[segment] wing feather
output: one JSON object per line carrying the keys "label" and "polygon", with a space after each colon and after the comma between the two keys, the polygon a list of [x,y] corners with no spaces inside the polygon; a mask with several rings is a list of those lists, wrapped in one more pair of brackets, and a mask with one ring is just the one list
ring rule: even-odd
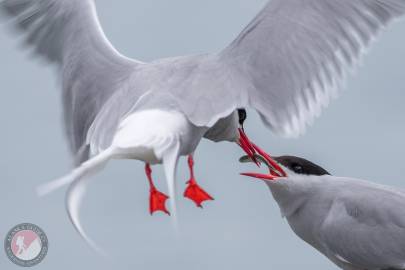
{"label": "wing feather", "polygon": [[11,22],[24,34],[24,44],[33,49],[35,55],[39,56],[58,67],[62,77],[63,95],[66,128],[71,147],[74,153],[78,152],[85,142],[87,131],[101,108],[114,92],[122,89],[136,67],[140,62],[127,58],[118,53],[107,39],[100,25],[93,0],[0,0],[0,10],[12,18]]}
{"label": "wing feather", "polygon": [[351,185],[349,189],[347,187],[338,194],[332,205],[328,215],[319,229],[319,240],[329,252],[329,256],[336,256],[336,258],[343,258],[348,262],[360,268],[369,269],[386,269],[391,268],[402,269],[405,265],[405,247],[403,244],[405,240],[405,195],[397,191],[384,187],[377,187],[364,184],[359,185]]}
{"label": "wing feather", "polygon": [[338,92],[341,88],[347,73],[355,68],[358,64],[362,55],[376,37],[378,33],[394,19],[404,14],[405,10],[405,0],[359,0],[351,1],[329,0],[271,0],[254,20],[250,23],[233,43],[221,53],[220,57],[237,76],[244,79],[252,86],[249,90],[249,105],[255,108],[261,115],[264,122],[278,134],[286,136],[297,136],[303,133],[305,129]]}

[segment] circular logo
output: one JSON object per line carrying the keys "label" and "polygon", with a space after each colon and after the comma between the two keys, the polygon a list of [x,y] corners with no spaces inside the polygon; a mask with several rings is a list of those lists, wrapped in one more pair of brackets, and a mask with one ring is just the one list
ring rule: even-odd
{"label": "circular logo", "polygon": [[14,226],[8,233],[5,240],[4,244],[6,253],[9,259],[14,263],[20,266],[26,267],[30,267],[39,264],[43,260],[47,253],[48,249],[48,240],[46,235],[43,230],[36,225],[28,223],[24,223]]}

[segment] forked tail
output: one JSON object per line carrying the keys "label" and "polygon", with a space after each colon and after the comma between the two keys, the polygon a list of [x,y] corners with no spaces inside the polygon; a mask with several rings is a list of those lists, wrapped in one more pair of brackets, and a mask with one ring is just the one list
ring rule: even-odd
{"label": "forked tail", "polygon": [[82,227],[80,221],[80,206],[86,191],[89,180],[88,177],[102,169],[106,164],[114,155],[114,149],[110,148],[85,162],[69,174],[61,178],[40,186],[37,191],[40,196],[43,196],[60,188],[68,184],[70,184],[66,197],[66,210],[73,225],[77,231],[87,244],[97,252],[105,256],[107,254],[100,248],[99,248],[93,240],[87,236]]}
{"label": "forked tail", "polygon": [[163,155],[163,164],[166,178],[168,186],[170,201],[171,216],[173,225],[176,231],[178,230],[176,202],[176,184],[175,180],[176,176],[176,169],[179,156],[179,143],[177,142],[169,149]]}
{"label": "forked tail", "polygon": [[37,189],[37,194],[42,197],[73,182],[92,175],[104,167],[108,160],[112,158],[114,151],[113,149],[109,148],[96,156],[83,163],[78,167],[73,170],[67,175],[60,178],[44,184],[39,186]]}

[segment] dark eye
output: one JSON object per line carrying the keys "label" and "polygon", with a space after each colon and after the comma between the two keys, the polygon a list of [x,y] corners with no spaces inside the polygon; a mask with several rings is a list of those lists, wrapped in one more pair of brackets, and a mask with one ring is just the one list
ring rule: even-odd
{"label": "dark eye", "polygon": [[297,173],[300,174],[304,173],[303,172],[303,168],[302,166],[298,164],[294,164],[293,166],[292,164],[292,170]]}

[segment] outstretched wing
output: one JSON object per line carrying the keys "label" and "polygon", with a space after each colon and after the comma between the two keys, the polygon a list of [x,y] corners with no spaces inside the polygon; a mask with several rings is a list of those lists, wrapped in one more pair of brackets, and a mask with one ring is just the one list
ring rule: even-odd
{"label": "outstretched wing", "polygon": [[247,89],[238,89],[239,92],[248,91],[249,105],[258,111],[267,125],[276,133],[286,136],[299,136],[328,103],[332,97],[336,95],[347,71],[356,66],[361,55],[384,26],[405,12],[405,0],[352,0],[348,1],[336,0],[272,0],[265,7],[230,46],[223,51],[220,56],[223,63],[225,63],[235,79],[245,81],[241,85]]}
{"label": "outstretched wing", "polygon": [[354,265],[358,268],[369,269],[402,269],[405,265],[405,194],[383,187],[376,187],[369,184],[356,185],[345,186],[340,194],[337,194],[327,217],[317,231],[320,237],[319,242],[323,244],[330,256],[335,256],[336,259]]}
{"label": "outstretched wing", "polygon": [[25,34],[24,43],[34,50],[35,54],[40,56],[57,66],[62,74],[63,93],[66,127],[73,151],[77,152],[84,142],[88,129],[101,107],[112,94],[121,88],[139,62],[127,58],[119,54],[108,41],[101,28],[96,12],[94,0],[0,0],[0,9],[12,17],[12,23]]}

